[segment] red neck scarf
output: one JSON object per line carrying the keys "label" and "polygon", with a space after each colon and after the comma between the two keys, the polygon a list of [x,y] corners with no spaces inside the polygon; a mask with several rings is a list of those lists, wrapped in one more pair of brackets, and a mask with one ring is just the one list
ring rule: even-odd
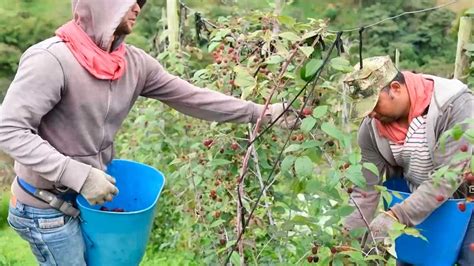
{"label": "red neck scarf", "polygon": [[121,78],[125,71],[127,64],[126,65],[125,55],[126,51],[123,43],[119,45],[119,47],[110,53],[99,48],[85,32],[82,28],[73,21],[70,21],[56,30],[56,35],[63,40],[78,62],[91,74],[95,77],[102,80],[116,80]]}
{"label": "red neck scarf", "polygon": [[[430,104],[434,86],[434,81],[425,78],[420,74],[415,74],[411,72],[404,71],[403,74],[408,92],[410,101],[410,107],[408,119],[408,124],[410,124],[413,119],[423,114],[423,113]],[[398,144],[403,144],[405,140],[408,131],[408,127],[403,126],[397,121],[388,124],[384,124],[376,119],[376,125],[380,135]]]}

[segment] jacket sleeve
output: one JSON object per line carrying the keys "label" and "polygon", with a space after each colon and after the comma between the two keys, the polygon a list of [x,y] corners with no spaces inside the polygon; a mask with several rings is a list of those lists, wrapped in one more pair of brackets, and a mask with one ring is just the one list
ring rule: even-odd
{"label": "jacket sleeve", "polygon": [[89,172],[91,167],[87,165],[74,160],[60,153],[38,134],[38,128],[44,115],[48,113],[60,100],[64,82],[64,76],[61,66],[55,57],[46,50],[37,48],[29,48],[21,58],[18,71],[8,90],[0,110],[0,148],[18,162],[30,168],[44,179],[64,185],[79,192]]}
{"label": "jacket sleeve", "polygon": [[[400,222],[409,226],[414,226],[419,224],[425,220],[434,210],[444,203],[444,201],[439,202],[435,199],[438,195],[442,195],[446,201],[457,190],[462,180],[462,176],[458,176],[457,182],[454,183],[447,180],[437,183],[431,179],[424,182],[406,199],[403,202],[392,207],[392,210],[396,215]],[[452,104],[452,109],[445,119],[438,119],[441,124],[448,123],[443,132],[464,121],[469,118],[474,118],[474,95],[467,93],[456,99]],[[453,166],[451,160],[460,150],[460,148],[463,144],[468,146],[468,153],[473,154],[473,147],[464,137],[457,141],[449,137],[443,149],[440,144],[438,135],[438,142],[435,148],[433,162],[435,170],[445,166]],[[469,125],[465,124],[464,131]]]}
{"label": "jacket sleeve", "polygon": [[[351,194],[352,198],[349,203],[350,205],[355,206],[355,202],[359,206],[364,216],[369,223],[372,221],[380,199],[380,192],[376,191],[374,187],[375,185],[379,185],[382,181],[381,175],[386,172],[386,162],[378,151],[376,145],[370,135],[371,126],[369,118],[366,117],[359,128],[358,137],[358,143],[361,150],[362,159],[362,163],[368,162],[374,164],[378,168],[379,176],[376,175],[367,169],[363,168],[363,174],[366,180],[367,187],[363,189],[356,186]],[[347,217],[346,217],[343,223],[345,228],[349,230],[366,226],[359,210],[357,208]]]}
{"label": "jacket sleeve", "polygon": [[146,54],[145,53],[146,75],[146,82],[140,96],[158,99],[173,108],[187,115],[210,121],[245,123],[250,122],[255,123],[260,115],[263,111],[263,105],[256,104],[252,102],[239,99],[208,89],[197,87],[180,78],[170,74],[161,66],[157,60]]}

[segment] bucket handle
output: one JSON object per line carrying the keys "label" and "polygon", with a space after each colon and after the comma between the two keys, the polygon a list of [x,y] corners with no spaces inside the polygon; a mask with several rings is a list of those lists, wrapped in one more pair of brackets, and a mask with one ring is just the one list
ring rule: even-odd
{"label": "bucket handle", "polygon": [[[92,247],[91,248],[94,246],[94,242],[92,240],[87,234],[84,230],[80,230],[82,231],[82,234],[86,243],[87,248],[88,247]],[[81,219],[81,222],[85,224],[86,223],[85,221]]]}

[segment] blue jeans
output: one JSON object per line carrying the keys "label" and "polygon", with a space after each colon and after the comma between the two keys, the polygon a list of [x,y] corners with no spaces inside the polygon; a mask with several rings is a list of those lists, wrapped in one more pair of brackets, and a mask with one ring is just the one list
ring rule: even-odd
{"label": "blue jeans", "polygon": [[15,205],[10,204],[8,218],[8,222],[13,229],[25,240],[30,244],[30,247],[39,264],[43,266],[58,265],[86,265],[85,260],[85,246],[80,227],[79,219],[67,216],[55,209],[40,209],[25,205],[17,201]]}
{"label": "blue jeans", "polygon": [[[463,266],[470,266],[474,265],[474,252],[470,250],[469,245],[474,242],[474,216],[473,214],[469,223],[466,234],[463,241],[460,252],[457,262],[458,265]],[[397,262],[397,266],[408,266],[413,265],[407,263],[401,262]]]}

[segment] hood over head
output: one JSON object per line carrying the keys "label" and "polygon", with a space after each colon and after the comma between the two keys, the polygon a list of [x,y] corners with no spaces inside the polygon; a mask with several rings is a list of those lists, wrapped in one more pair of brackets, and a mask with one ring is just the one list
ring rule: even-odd
{"label": "hood over head", "polygon": [[[142,8],[146,1],[147,0],[72,0],[72,7],[74,20],[101,49],[107,50],[114,38],[113,34],[120,23],[131,7],[137,2]],[[124,35],[119,38],[119,40],[123,40]]]}

